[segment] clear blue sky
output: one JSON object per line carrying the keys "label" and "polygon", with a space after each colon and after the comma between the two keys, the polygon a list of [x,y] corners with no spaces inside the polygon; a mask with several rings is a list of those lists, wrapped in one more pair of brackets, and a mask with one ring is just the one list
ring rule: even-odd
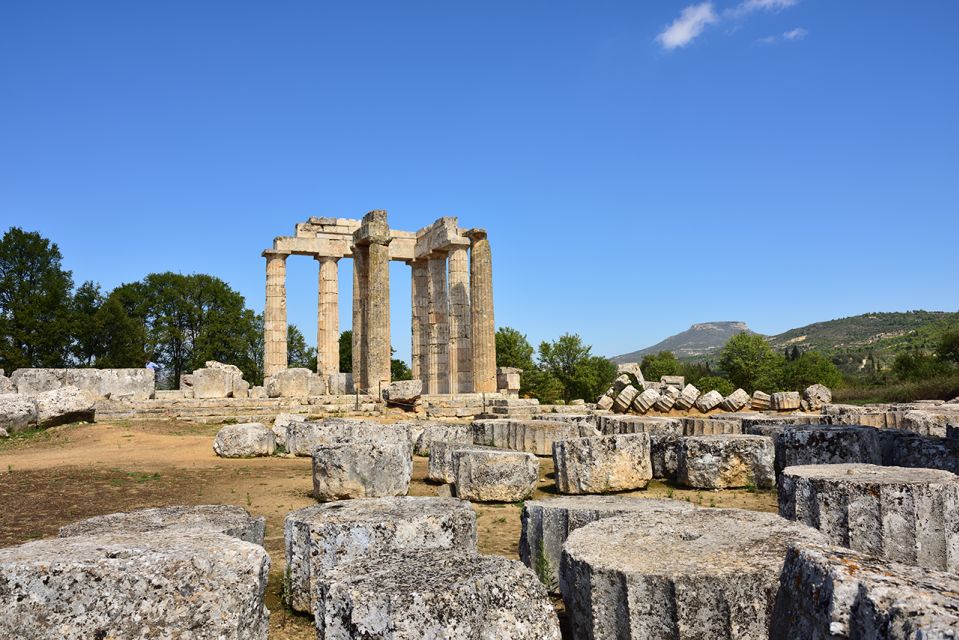
{"label": "clear blue sky", "polygon": [[[727,2],[349,2],[55,2],[9,0],[0,4],[0,225],[37,230],[58,243],[77,282],[92,278],[108,289],[154,271],[206,272],[222,277],[262,311],[264,292],[264,247],[309,215],[359,216],[375,207],[389,210],[391,226],[412,231],[443,215],[459,215],[462,226],[486,226],[492,241],[497,324],[515,326],[536,342],[577,331],[603,355],[638,349],[700,321],[743,320],[759,332],[775,333],[811,322],[875,310],[958,309],[956,254],[959,223],[959,2],[836,2],[824,0],[735,0]],[[289,318],[314,340],[317,264],[307,258],[289,259]],[[409,356],[409,267],[393,266],[393,341],[401,357]],[[341,328],[349,327],[350,265],[341,266]]]}

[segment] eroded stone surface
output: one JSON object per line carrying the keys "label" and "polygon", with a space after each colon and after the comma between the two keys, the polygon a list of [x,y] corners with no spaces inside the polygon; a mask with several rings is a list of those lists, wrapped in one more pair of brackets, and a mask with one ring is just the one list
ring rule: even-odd
{"label": "eroded stone surface", "polygon": [[803,399],[807,404],[809,411],[817,411],[821,409],[832,402],[832,393],[829,388],[821,384],[815,384],[806,388],[803,392]]}
{"label": "eroded stone surface", "polygon": [[384,398],[388,403],[404,405],[413,405],[423,393],[423,384],[421,380],[394,381],[384,389],[383,394]]}
{"label": "eroded stone surface", "polygon": [[89,640],[93,638],[175,638],[267,640],[269,613],[263,601],[271,561],[263,547],[224,535],[162,530],[148,534],[104,534],[42,540],[0,550],[0,637],[24,640]]}
{"label": "eroded stone surface", "polygon": [[791,425],[782,428],[781,432],[775,437],[776,451],[776,470],[778,475],[784,467],[817,464],[857,463],[882,465],[882,454],[877,430],[870,427],[819,425]]}
{"label": "eroded stone surface", "polygon": [[272,430],[259,423],[242,423],[244,424],[229,425],[222,427],[217,433],[213,445],[214,452],[221,457],[233,458],[267,456],[272,455],[275,450],[275,436]]}
{"label": "eroded stone surface", "polygon": [[750,435],[713,435],[685,437],[680,443],[677,479],[683,485],[696,488],[719,489],[753,486],[761,488],[775,487],[774,459],[775,455],[774,441],[770,438]]}
{"label": "eroded stone surface", "polygon": [[412,474],[412,458],[409,446],[406,442],[366,442],[358,441],[316,446],[313,452],[313,496],[320,501],[330,501],[357,498],[400,496],[407,493]]}
{"label": "eroded stone surface", "polygon": [[581,436],[581,432],[577,423],[552,420],[497,420],[478,420],[473,422],[474,443],[480,445],[520,451],[542,456],[552,456],[552,446],[555,441]]}
{"label": "eroded stone surface", "polygon": [[797,541],[825,541],[821,533],[771,514],[730,509],[698,509],[693,512],[658,511],[604,518],[573,531],[565,544],[560,579],[574,637],[595,640],[709,638],[768,639],[770,614],[779,585],[780,574],[788,545]]}
{"label": "eroded stone surface", "polygon": [[265,517],[252,517],[244,508],[230,505],[191,505],[147,509],[93,517],[62,527],[57,535],[64,537],[109,533],[124,534],[144,533],[168,530],[189,533],[219,533],[262,546],[265,532]]}
{"label": "eroded stone surface", "polygon": [[681,410],[688,410],[693,406],[701,394],[699,390],[692,384],[688,384],[683,387],[680,395],[677,399],[674,405],[675,408]]}
{"label": "eroded stone surface", "polygon": [[878,559],[850,550],[818,544],[803,543],[791,547],[787,554],[781,578],[781,590],[773,614],[771,640],[855,638],[878,640],[944,640],[956,638],[959,633],[959,580],[954,574],[928,570]]}
{"label": "eroded stone surface", "polygon": [[725,398],[722,404],[722,408],[726,411],[735,412],[744,408],[751,400],[750,395],[744,390],[740,388],[735,390],[734,392]]}
{"label": "eroded stone surface", "polygon": [[522,530],[519,546],[519,554],[522,561],[537,574],[543,584],[553,593],[559,593],[559,576],[563,546],[571,532],[596,520],[634,512],[643,513],[662,510],[691,511],[695,508],[691,503],[683,501],[610,496],[565,496],[546,500],[525,501],[522,515]]}
{"label": "eroded stone surface", "polygon": [[695,407],[700,411],[704,413],[716,408],[722,403],[723,397],[717,390],[712,390],[700,396],[695,402]]}
{"label": "eroded stone surface", "polygon": [[452,498],[408,497],[392,497],[339,501],[300,509],[287,515],[285,521],[285,544],[288,580],[285,594],[287,603],[296,611],[311,612],[315,610],[316,578],[324,575],[336,566],[370,554],[391,552],[400,549],[450,549],[465,552],[475,551],[476,531],[476,515],[468,502]]}
{"label": "eroded stone surface", "polygon": [[765,411],[770,409],[771,405],[771,395],[759,390],[755,390],[751,399],[750,408],[755,411]]}
{"label": "eroded stone surface", "polygon": [[819,529],[834,543],[877,557],[933,569],[956,571],[959,567],[959,477],[947,471],[857,464],[833,464],[786,467],[779,480],[779,509],[782,516]]}
{"label": "eroded stone surface", "polygon": [[92,422],[95,418],[95,401],[90,394],[72,386],[66,386],[35,394],[33,398],[37,409],[37,423],[39,427],[44,428],[80,421]]}
{"label": "eroded stone surface", "polygon": [[[32,395],[61,388],[67,386],[73,386],[98,398],[125,399],[140,401],[152,398],[155,390],[155,374],[153,370],[145,368],[100,369],[90,368],[22,368],[13,372],[9,381],[14,388],[2,393],[18,391],[22,394]],[[0,380],[0,387],[4,386]]]}
{"label": "eroded stone surface", "polygon": [[473,432],[470,424],[460,423],[428,422],[416,423],[415,428],[418,434],[415,440],[414,455],[429,456],[434,442],[443,442],[470,446],[473,442]]}
{"label": "eroded stone surface", "polygon": [[645,488],[653,476],[650,452],[650,437],[644,433],[627,435],[616,435],[575,438],[555,442],[553,446],[553,458],[557,491],[566,494],[581,494],[604,493]]}
{"label": "eroded stone surface", "polygon": [[386,555],[366,557],[333,569],[318,585],[316,616],[318,636],[330,640],[389,638],[396,640],[419,640],[425,638],[504,640],[560,640],[560,631],[555,612],[545,590],[533,573],[519,562],[496,556],[476,556],[432,550],[404,550]]}
{"label": "eroded stone surface", "polygon": [[403,423],[393,424],[383,424],[368,420],[340,418],[331,418],[318,421],[294,422],[287,425],[287,452],[299,456],[311,456],[316,446],[358,441],[404,443],[409,444],[409,426]]}
{"label": "eroded stone surface", "polygon": [[481,502],[516,502],[525,499],[531,495],[538,477],[539,463],[533,454],[509,451],[492,451],[487,449],[469,448],[457,449],[452,452],[454,486],[457,497]]}
{"label": "eroded stone surface", "polygon": [[771,408],[776,411],[787,411],[798,410],[801,405],[801,398],[799,392],[778,392],[771,395]]}
{"label": "eroded stone surface", "polygon": [[37,425],[37,407],[35,402],[32,398],[19,394],[14,393],[0,395],[0,427],[11,433],[16,433]]}

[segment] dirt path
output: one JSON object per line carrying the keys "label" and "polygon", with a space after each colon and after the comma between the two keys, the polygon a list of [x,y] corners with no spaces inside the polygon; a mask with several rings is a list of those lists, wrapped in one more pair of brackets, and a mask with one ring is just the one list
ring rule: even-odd
{"label": "dirt path", "polygon": [[[271,615],[271,638],[282,640],[312,640],[316,633],[311,618],[288,611],[280,601],[280,587],[284,570],[283,521],[287,512],[312,504],[311,461],[307,458],[220,459],[212,452],[212,439],[218,427],[165,421],[146,423],[110,423],[70,425],[13,437],[0,443],[0,547],[38,538],[55,536],[59,527],[79,519],[112,512],[164,505],[217,503],[238,505],[267,518],[266,547],[273,561],[267,597]],[[520,527],[520,504],[476,505],[479,551],[516,558]],[[625,495],[686,500],[703,507],[732,507],[776,511],[775,493],[741,491],[703,492],[654,483],[646,490]],[[411,495],[436,495],[437,486],[425,482],[426,458],[415,458]],[[552,495],[552,460],[540,457],[541,476],[534,499]]]}

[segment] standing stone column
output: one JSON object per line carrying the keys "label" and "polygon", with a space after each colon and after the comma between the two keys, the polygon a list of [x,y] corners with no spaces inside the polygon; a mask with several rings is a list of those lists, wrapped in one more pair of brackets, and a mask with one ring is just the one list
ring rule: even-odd
{"label": "standing stone column", "polygon": [[390,234],[385,211],[377,210],[364,216],[361,226],[354,234],[354,244],[365,253],[365,263],[366,297],[364,301],[365,318],[363,324],[363,356],[364,387],[369,393],[378,394],[389,385],[391,377],[390,309],[389,290]]}
{"label": "standing stone column", "polygon": [[352,343],[352,378],[354,387],[359,390],[367,389],[366,361],[365,352],[366,346],[365,335],[366,308],[368,276],[367,260],[368,256],[368,246],[354,245],[352,249],[353,255],[353,292]]}
{"label": "standing stone column", "polygon": [[429,375],[428,394],[450,394],[449,357],[450,336],[449,329],[449,305],[447,287],[447,267],[445,254],[439,254],[428,259],[429,284],[429,327],[430,333],[429,356]]}
{"label": "standing stone column", "polygon": [[409,263],[411,267],[412,313],[411,331],[412,335],[412,348],[411,353],[412,379],[423,381],[424,391],[428,389],[429,355],[429,336],[428,311],[429,300],[428,269],[426,260],[416,260]]}
{"label": "standing stone column", "polygon": [[471,334],[473,357],[473,392],[496,392],[496,362],[495,329],[493,304],[491,251],[485,230],[473,229],[468,234],[471,240],[470,271]]}
{"label": "standing stone column", "polygon": [[450,317],[449,331],[450,335],[450,352],[449,357],[450,393],[468,393],[472,391],[472,361],[469,279],[469,262],[467,247],[457,246],[448,253]]}
{"label": "standing stone column", "polygon": [[287,358],[287,324],[286,301],[286,262],[287,254],[269,250],[262,253],[266,261],[266,301],[264,315],[264,376],[271,376],[286,369],[288,365]]}
{"label": "standing stone column", "polygon": [[318,296],[317,365],[317,373],[327,377],[339,373],[339,330],[338,307],[338,258],[328,257],[316,257],[319,263]]}

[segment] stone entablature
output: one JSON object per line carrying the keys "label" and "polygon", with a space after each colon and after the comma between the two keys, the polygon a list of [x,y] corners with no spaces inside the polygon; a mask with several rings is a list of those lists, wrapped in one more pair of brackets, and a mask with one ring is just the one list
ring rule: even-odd
{"label": "stone entablature", "polygon": [[390,383],[390,344],[389,261],[405,261],[412,269],[412,369],[414,378],[422,381],[424,394],[496,393],[495,330],[493,307],[491,254],[485,230],[459,228],[457,217],[443,217],[415,232],[389,229],[386,211],[377,210],[369,212],[362,220],[312,217],[296,226],[294,236],[277,237],[266,252],[266,306],[264,316],[265,376],[271,376],[287,368],[286,260],[289,255],[311,256],[319,262],[318,301],[317,370],[322,375],[338,374],[339,352],[338,260],[353,258],[353,380],[357,389],[377,395]]}

